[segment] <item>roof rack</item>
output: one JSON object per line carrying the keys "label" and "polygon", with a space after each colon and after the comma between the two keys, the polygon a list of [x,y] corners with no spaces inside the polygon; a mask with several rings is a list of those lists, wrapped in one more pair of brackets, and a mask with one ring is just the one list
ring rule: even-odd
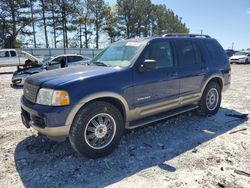
{"label": "roof rack", "polygon": [[162,35],[162,37],[195,37],[208,38],[212,38],[208,35],[199,34],[195,34],[181,33],[170,33]]}

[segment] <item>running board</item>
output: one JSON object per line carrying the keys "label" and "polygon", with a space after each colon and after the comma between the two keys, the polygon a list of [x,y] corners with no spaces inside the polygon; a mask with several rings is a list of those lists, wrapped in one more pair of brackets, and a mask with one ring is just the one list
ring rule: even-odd
{"label": "running board", "polygon": [[129,123],[126,127],[128,129],[132,129],[143,126],[147,124],[148,124],[162,120],[168,118],[184,113],[198,108],[198,106],[196,105],[189,105],[187,106],[182,107],[169,111],[165,112],[155,115],[140,119]]}

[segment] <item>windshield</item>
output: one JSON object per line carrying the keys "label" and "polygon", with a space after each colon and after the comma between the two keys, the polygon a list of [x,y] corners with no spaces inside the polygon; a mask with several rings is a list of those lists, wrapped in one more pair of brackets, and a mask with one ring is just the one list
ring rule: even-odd
{"label": "windshield", "polygon": [[238,52],[234,54],[237,55],[246,55],[244,56],[248,55],[249,52]]}
{"label": "windshield", "polygon": [[114,67],[117,66],[122,67],[126,67],[130,65],[133,59],[136,55],[138,52],[142,50],[146,43],[145,41],[132,42],[124,41],[125,42],[120,42],[112,44],[112,45],[105,49],[93,59],[90,63],[91,64],[101,66],[110,66]]}

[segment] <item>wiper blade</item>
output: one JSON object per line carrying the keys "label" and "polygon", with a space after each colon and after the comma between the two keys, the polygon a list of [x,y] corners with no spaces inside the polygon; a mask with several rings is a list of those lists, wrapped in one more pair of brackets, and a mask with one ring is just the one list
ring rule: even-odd
{"label": "wiper blade", "polygon": [[106,66],[107,68],[108,65],[102,62],[97,61],[92,63],[98,66]]}

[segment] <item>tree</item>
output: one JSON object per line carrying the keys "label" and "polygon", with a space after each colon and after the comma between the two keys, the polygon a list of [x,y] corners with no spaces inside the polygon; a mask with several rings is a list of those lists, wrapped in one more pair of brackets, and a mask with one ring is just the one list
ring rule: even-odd
{"label": "tree", "polygon": [[36,42],[36,36],[35,23],[36,19],[34,15],[36,11],[34,9],[34,4],[36,0],[30,0],[29,5],[30,3],[30,11],[31,17],[32,29],[33,41],[35,49],[37,47]]}
{"label": "tree", "polygon": [[103,28],[105,25],[105,19],[108,12],[108,8],[107,4],[105,4],[104,0],[90,0],[90,8],[93,19],[94,26],[95,32],[95,38],[96,48],[99,48],[99,38],[100,32]]}
{"label": "tree", "polygon": [[118,17],[116,16],[117,14],[117,9],[115,5],[114,7],[110,8],[112,7],[107,7],[106,24],[103,29],[106,33],[107,31],[108,37],[109,35],[110,41],[111,43],[115,42],[116,38],[117,37],[121,34],[120,33],[118,26]]}
{"label": "tree", "polygon": [[89,47],[89,43],[91,35],[92,35],[92,31],[90,31],[92,23],[93,23],[93,19],[91,17],[91,13],[90,6],[92,2],[89,0],[84,0],[80,2],[80,5],[77,13],[78,15],[78,19],[77,17],[76,23],[78,26],[78,35],[80,47],[81,49],[83,46],[83,37],[84,39],[84,47],[87,48]]}
{"label": "tree", "polygon": [[48,18],[48,27],[49,25],[52,29],[51,34],[52,32],[53,38],[54,48],[57,48],[57,31],[60,24],[59,21],[60,16],[59,15],[60,13],[59,8],[57,4],[58,3],[57,0],[49,0],[48,5],[48,11],[50,14],[50,16]]}
{"label": "tree", "polygon": [[58,7],[59,5],[59,10],[61,13],[60,21],[61,25],[61,29],[63,33],[63,46],[64,48],[68,48],[69,44],[68,32],[71,32],[77,29],[76,28],[72,23],[74,23],[75,18],[76,20],[78,6],[77,5],[79,4],[79,0],[59,0]]}
{"label": "tree", "polygon": [[48,38],[47,27],[47,10],[48,10],[47,6],[47,2],[44,1],[46,0],[40,0],[40,8],[42,16],[42,18],[41,19],[44,31],[45,43],[46,48],[49,48]]}
{"label": "tree", "polygon": [[29,35],[32,33],[28,30],[27,30],[26,26],[30,25],[31,21],[30,17],[28,16],[29,14],[29,5],[28,1],[16,0],[1,0],[0,9],[0,23],[3,28],[3,31],[1,35],[1,39],[4,47],[9,48],[14,48],[18,46],[16,46],[17,36],[20,34],[25,35]]}
{"label": "tree", "polygon": [[137,16],[133,15],[135,14],[135,11],[133,11],[135,6],[135,1],[137,0],[117,0],[118,13],[119,23],[119,27],[122,33],[122,35],[126,37],[126,38],[130,38],[134,36],[134,31],[135,19],[132,18]]}

